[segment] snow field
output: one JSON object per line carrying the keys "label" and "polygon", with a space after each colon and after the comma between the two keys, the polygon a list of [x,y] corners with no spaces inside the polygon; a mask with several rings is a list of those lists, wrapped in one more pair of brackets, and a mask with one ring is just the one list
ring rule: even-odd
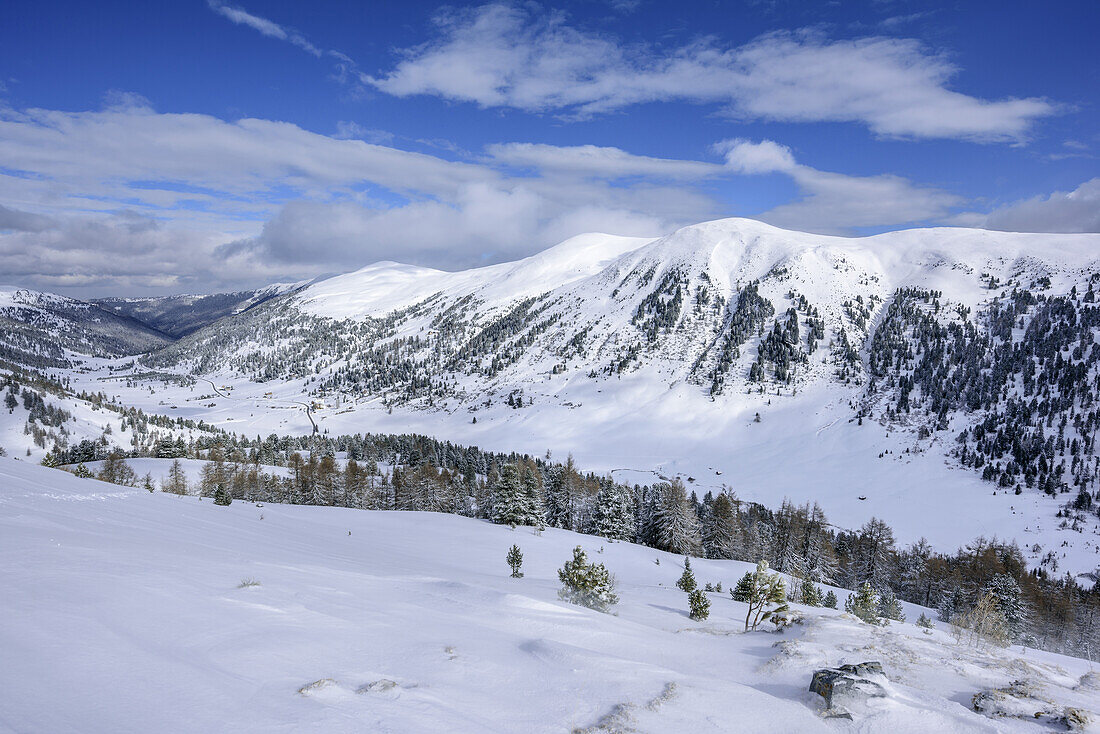
{"label": "snow field", "polygon": [[[510,732],[829,731],[853,726],[820,718],[817,698],[805,690],[814,667],[881,658],[890,677],[892,697],[866,712],[853,731],[1040,731],[1033,722],[993,722],[965,708],[970,696],[989,680],[1002,684],[1025,673],[1041,678],[1049,692],[1072,702],[1084,697],[1071,688],[1088,669],[1088,662],[1019,648],[978,654],[956,646],[943,631],[926,636],[909,623],[874,629],[832,611],[804,609],[807,621],[783,634],[741,633],[745,606],[715,593],[709,621],[689,620],[685,594],[674,587],[683,559],[648,548],[555,530],[511,529],[457,516],[243,503],[217,508],[211,501],[127,489],[8,459],[0,459],[0,651],[0,727],[12,731],[241,731]],[[578,543],[617,576],[621,600],[612,617],[558,601],[556,573]],[[731,586],[750,565],[736,562],[693,560],[696,579]],[[514,542],[524,550],[524,579],[510,579],[503,556]],[[920,610],[906,604],[910,621]]]}

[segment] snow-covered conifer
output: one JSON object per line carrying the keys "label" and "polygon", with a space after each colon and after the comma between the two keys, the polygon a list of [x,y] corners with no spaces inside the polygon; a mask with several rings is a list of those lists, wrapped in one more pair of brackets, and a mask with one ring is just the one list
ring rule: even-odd
{"label": "snow-covered conifer", "polygon": [[608,612],[610,607],[618,603],[618,598],[614,591],[614,579],[602,563],[596,564],[588,562],[586,554],[580,546],[576,546],[573,552],[573,559],[567,562],[558,573],[560,581],[563,585],[559,592],[560,599],[603,612]]}
{"label": "snow-covered conifer", "polygon": [[880,624],[879,609],[879,596],[869,582],[864,582],[857,590],[849,595],[845,603],[845,611],[855,616],[868,624]]}
{"label": "snow-covered conifer", "polygon": [[704,592],[699,590],[693,590],[688,597],[690,618],[701,621],[708,618],[711,602]]}
{"label": "snow-covered conifer", "polygon": [[513,545],[506,556],[506,560],[511,569],[511,578],[522,578],[523,574],[521,570],[523,559],[523,555],[521,550],[517,545]]}

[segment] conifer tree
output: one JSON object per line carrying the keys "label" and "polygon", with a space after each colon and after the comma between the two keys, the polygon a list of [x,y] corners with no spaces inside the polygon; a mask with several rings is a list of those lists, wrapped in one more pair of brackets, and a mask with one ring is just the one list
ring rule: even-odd
{"label": "conifer tree", "polygon": [[699,590],[694,590],[688,595],[689,609],[689,615],[691,619],[702,621],[708,618],[711,602],[704,592]]}
{"label": "conifer tree", "polygon": [[186,475],[179,460],[175,458],[169,468],[167,480],[162,486],[163,491],[179,495],[185,495],[188,491],[187,480]]}
{"label": "conifer tree", "polygon": [[524,575],[521,570],[523,559],[523,555],[521,550],[517,545],[513,545],[510,549],[506,557],[506,561],[511,568],[511,578],[522,578]]}
{"label": "conifer tree", "polygon": [[222,485],[218,485],[214,492],[214,505],[227,506],[232,503],[232,497],[229,491]]}
{"label": "conifer tree", "polygon": [[742,601],[748,605],[748,609],[745,620],[745,631],[755,630],[761,622],[771,620],[778,624],[781,615],[788,610],[785,582],[779,574],[769,573],[767,560],[760,560],[754,572],[746,573],[731,594],[735,600]]}
{"label": "conifer tree", "polygon": [[505,464],[500,468],[499,475],[493,487],[492,503],[493,507],[493,522],[499,524],[507,524],[513,526],[525,525],[527,520],[519,474],[515,464]]}
{"label": "conifer tree", "polygon": [[670,483],[664,483],[657,486],[658,496],[658,503],[653,519],[655,527],[655,539],[657,547],[672,553],[685,554],[699,553],[701,546],[698,517],[687,496],[684,486],[678,479]]}
{"label": "conifer tree", "polygon": [[827,608],[836,609],[838,608],[838,600],[834,591],[831,588],[825,595],[822,601],[822,606]]}
{"label": "conifer tree", "polygon": [[681,590],[689,594],[697,589],[697,583],[690,565],[690,559],[685,556],[685,564],[683,573],[675,585]]}
{"label": "conifer tree", "polygon": [[1019,584],[1008,574],[999,573],[994,575],[982,592],[991,595],[999,611],[1004,617],[1008,638],[1013,641],[1023,632],[1026,621],[1026,613]]}
{"label": "conifer tree", "polygon": [[616,484],[609,478],[599,480],[599,488],[595,501],[594,532],[598,535],[611,540],[633,541],[635,536],[635,523],[634,502],[627,487]]}
{"label": "conifer tree", "polygon": [[563,585],[558,594],[560,599],[603,612],[608,612],[610,607],[618,603],[618,598],[614,591],[614,579],[602,563],[597,564],[589,563],[586,554],[580,546],[576,546],[573,552],[573,559],[567,562],[558,573],[560,581]]}
{"label": "conifer tree", "polygon": [[739,541],[740,529],[733,503],[724,491],[714,499],[710,506],[710,510],[703,524],[703,539],[704,552],[708,558],[723,559],[731,559],[735,557],[739,548]]}
{"label": "conifer tree", "polygon": [[869,582],[864,582],[857,591],[850,594],[845,603],[845,611],[855,616],[868,624],[880,624],[879,611],[879,596],[874,590]]}
{"label": "conifer tree", "polygon": [[801,601],[805,605],[817,607],[822,605],[821,590],[818,588],[807,578],[802,580],[800,589]]}
{"label": "conifer tree", "polygon": [[887,620],[905,622],[905,616],[902,610],[901,604],[890,587],[888,587],[882,591],[879,599],[878,610],[878,614],[884,622]]}
{"label": "conifer tree", "polygon": [[540,471],[532,461],[524,461],[523,467],[520,496],[520,505],[523,518],[522,522],[517,524],[532,526],[541,529],[545,526],[545,517],[542,496],[542,481]]}
{"label": "conifer tree", "polygon": [[931,619],[930,619],[923,611],[916,621],[916,625],[922,628],[927,629],[933,629],[934,625]]}

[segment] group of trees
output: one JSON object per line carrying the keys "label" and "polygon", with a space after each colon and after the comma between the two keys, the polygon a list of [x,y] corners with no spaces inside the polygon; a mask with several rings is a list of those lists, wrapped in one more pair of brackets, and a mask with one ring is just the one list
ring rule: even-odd
{"label": "group of trees", "polygon": [[[817,504],[797,505],[786,500],[776,509],[741,501],[729,490],[699,498],[678,480],[631,486],[578,469],[573,461],[486,452],[420,436],[373,435],[247,438],[206,435],[187,445],[194,458],[208,459],[201,477],[190,485],[177,465],[163,484],[166,491],[214,496],[221,487],[230,499],[392,510],[426,510],[461,514],[504,524],[557,527],[626,542],[635,542],[681,555],[768,563],[769,568],[790,580],[789,593],[796,602],[829,604],[817,585],[830,584],[858,590],[866,583],[874,595],[876,615],[890,619],[899,599],[938,609],[947,622],[977,607],[984,596],[991,593],[1011,628],[1013,638],[1052,650],[1080,654],[1100,644],[1100,587],[1082,588],[1069,576],[1057,577],[1043,568],[1029,569],[1018,546],[982,538],[951,554],[935,553],[925,540],[900,549],[889,526],[877,518],[854,530],[836,530]],[[258,461],[262,456],[287,466],[278,477]]]}
{"label": "group of trees", "polygon": [[871,341],[869,361],[872,380],[869,391],[890,401],[884,412],[886,418],[919,424],[925,434],[946,428],[952,414],[973,413],[976,419],[957,435],[954,452],[961,464],[980,473],[983,478],[1017,494],[1032,488],[1052,496],[1071,494],[1066,514],[1100,510],[1100,457],[1095,448],[1100,425],[1100,344],[1100,311],[1091,280],[1084,295],[1074,287],[1069,294],[1056,296],[1018,288],[994,301],[973,320],[967,308],[945,309],[939,292],[908,288],[897,291]]}

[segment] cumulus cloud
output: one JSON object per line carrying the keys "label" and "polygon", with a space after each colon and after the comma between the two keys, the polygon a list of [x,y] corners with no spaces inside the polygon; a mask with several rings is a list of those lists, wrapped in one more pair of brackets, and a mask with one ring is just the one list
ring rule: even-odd
{"label": "cumulus cloud", "polygon": [[916,40],[881,37],[831,41],[816,33],[770,33],[740,47],[727,47],[710,38],[670,50],[621,43],[620,39],[572,27],[562,13],[541,13],[529,6],[494,4],[474,9],[445,12],[436,17],[436,38],[403,52],[404,58],[382,75],[360,75],[364,83],[397,97],[424,94],[490,106],[585,116],[646,102],[675,100],[724,104],[730,114],[746,118],[804,122],[829,121],[860,122],[883,137],[954,138],[984,141],[1021,141],[1036,119],[1056,113],[1056,106],[1039,98],[985,100],[951,90],[947,85],[959,70],[942,55],[931,51]]}
{"label": "cumulus cloud", "polygon": [[480,155],[457,161],[344,136],[368,132],[345,125],[333,136],[318,134],[289,123],[255,119],[228,121],[202,114],[157,113],[145,104],[111,105],[93,112],[0,109],[0,262],[0,271],[33,287],[64,288],[75,295],[173,290],[207,291],[350,270],[383,259],[454,269],[524,257],[585,230],[654,237],[686,224],[733,213],[710,193],[716,181],[768,173],[790,176],[804,193],[801,200],[769,211],[762,217],[780,225],[817,231],[846,231],[852,227],[892,225],[938,217],[955,198],[894,176],[854,177],[822,171],[798,163],[790,149],[772,141],[729,140],[716,148],[725,161],[680,160],[637,155],[612,147],[510,143],[488,146]]}
{"label": "cumulus cloud", "polygon": [[748,174],[759,174],[777,172],[789,172],[797,167],[790,149],[773,141],[767,140],[756,142],[743,139],[732,139],[716,144],[715,149],[725,154],[728,165],[738,172]]}
{"label": "cumulus cloud", "polygon": [[715,148],[726,155],[727,164],[735,171],[745,174],[777,173],[789,176],[799,186],[802,199],[772,209],[759,215],[760,219],[782,227],[831,234],[851,233],[852,228],[890,226],[940,219],[961,202],[958,197],[938,189],[919,187],[902,177],[891,175],[862,177],[818,170],[806,165],[798,164],[789,148],[769,140],[755,142],[741,139],[720,142]]}
{"label": "cumulus cloud", "polygon": [[[722,213],[713,199],[684,182],[723,168],[712,163],[644,158],[613,149],[592,149],[580,157],[604,162],[583,174],[549,166],[537,155],[508,159],[505,146],[472,162],[454,161],[343,136],[366,132],[344,125],[335,136],[320,135],[288,123],[251,119],[229,122],[208,115],[156,113],[145,105],[110,105],[101,111],[0,110],[0,157],[7,169],[0,176],[0,270],[37,287],[104,288],[115,269],[118,289],[155,288],[172,281],[174,289],[205,290],[353,269],[379,259],[394,259],[456,269],[525,256],[582,231],[599,230],[650,236]],[[628,173],[635,178],[624,185],[620,177]]]}
{"label": "cumulus cloud", "polygon": [[957,215],[951,221],[956,224],[1004,231],[1027,232],[1092,233],[1100,232],[1100,178],[1092,178],[1071,191],[1057,191],[1045,196],[1037,196],[1000,207],[988,213],[970,212]]}

